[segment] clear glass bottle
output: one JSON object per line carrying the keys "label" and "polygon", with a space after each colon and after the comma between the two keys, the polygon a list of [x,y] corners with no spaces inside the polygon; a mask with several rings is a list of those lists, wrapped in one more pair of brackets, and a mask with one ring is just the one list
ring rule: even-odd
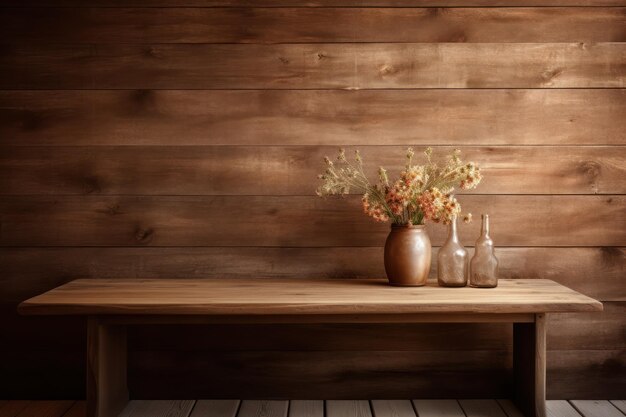
{"label": "clear glass bottle", "polygon": [[439,251],[438,256],[438,285],[446,287],[461,287],[467,285],[468,277],[468,272],[469,256],[467,251],[462,245],[459,240],[457,232],[457,218],[453,215],[451,223],[448,227],[449,228],[448,237],[446,241]]}
{"label": "clear glass bottle", "polygon": [[482,218],[482,228],[481,235],[476,242],[475,247],[475,253],[470,262],[470,286],[475,287],[492,288],[497,286],[498,265],[498,261],[494,253],[494,247],[493,242],[489,235],[489,215],[483,213]]}

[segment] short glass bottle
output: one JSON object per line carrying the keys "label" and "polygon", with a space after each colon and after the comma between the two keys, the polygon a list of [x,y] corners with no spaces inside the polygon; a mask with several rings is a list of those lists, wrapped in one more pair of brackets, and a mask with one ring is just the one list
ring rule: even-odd
{"label": "short glass bottle", "polygon": [[489,235],[490,230],[489,219],[489,215],[483,213],[482,218],[482,228],[481,235],[475,243],[475,252],[470,263],[470,276],[469,285],[473,287],[492,288],[497,286],[498,276],[498,261],[495,255],[493,242]]}
{"label": "short glass bottle", "polygon": [[459,240],[457,232],[457,217],[453,216],[448,227],[448,237],[446,241],[439,251],[438,256],[438,282],[439,286],[450,287],[462,287],[467,285],[468,277],[469,256],[467,251],[462,245]]}

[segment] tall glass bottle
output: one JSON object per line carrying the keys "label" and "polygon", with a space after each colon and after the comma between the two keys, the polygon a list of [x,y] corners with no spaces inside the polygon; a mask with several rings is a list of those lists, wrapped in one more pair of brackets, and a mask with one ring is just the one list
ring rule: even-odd
{"label": "tall glass bottle", "polygon": [[438,256],[438,285],[448,287],[461,287],[467,285],[468,277],[468,270],[469,258],[467,250],[463,247],[459,240],[457,232],[457,219],[454,215],[449,226],[448,238],[439,251]]}
{"label": "tall glass bottle", "polygon": [[494,253],[494,247],[493,242],[489,235],[489,215],[483,213],[482,218],[482,228],[481,235],[476,242],[475,247],[475,253],[470,263],[470,286],[475,287],[491,288],[497,286],[498,261]]}

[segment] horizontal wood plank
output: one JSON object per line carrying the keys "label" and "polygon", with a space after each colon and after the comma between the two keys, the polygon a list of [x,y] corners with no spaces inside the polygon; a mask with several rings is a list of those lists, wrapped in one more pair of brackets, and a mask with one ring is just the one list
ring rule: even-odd
{"label": "horizontal wood plank", "polygon": [[210,90],[34,91],[0,91],[0,145],[317,145],[457,145],[623,145],[626,141],[626,89],[554,89],[532,90],[446,89],[440,90],[379,90],[357,91],[305,90]]}
{"label": "horizontal wood plank", "polygon": [[231,400],[197,400],[194,406],[190,417],[237,417],[237,412],[240,406],[240,400],[233,399]]}
{"label": "horizontal wood plank", "polygon": [[[71,408],[75,401],[71,400],[46,400],[44,401],[40,400],[38,401],[31,401],[15,416],[20,417],[63,417],[67,411]],[[0,415],[5,415],[2,409],[0,409]]]}
{"label": "horizontal wood plank", "polygon": [[360,314],[376,315],[434,313],[495,313],[500,314],[593,311],[603,311],[601,303],[550,280],[534,279],[499,280],[497,288],[483,290],[467,287],[454,290],[439,286],[432,280],[422,287],[391,287],[386,280],[311,280],[242,278],[238,280],[166,279],[81,279],[73,281],[22,302],[19,306],[19,313],[41,315],[69,314],[84,315],[100,314],[127,315],[300,315],[337,315],[336,322],[343,323],[341,315]]}
{"label": "horizontal wood plank", "polygon": [[[624,0],[339,0],[282,0],[278,1],[272,0],[91,0],[87,1],[77,0],[22,0],[19,4],[23,6],[53,7],[66,6],[140,7],[241,7],[245,6],[252,7],[297,7],[301,8],[316,7],[449,7],[479,7],[483,6],[494,7],[508,7],[535,6],[539,7],[556,6],[592,7],[596,6],[624,6]],[[15,0],[0,0],[0,7],[15,6]]]}
{"label": "horizontal wood plank", "polygon": [[607,400],[571,400],[570,402],[584,417],[623,417],[621,411]]}
{"label": "horizontal wood plank", "polygon": [[551,400],[546,402],[546,410],[548,417],[582,417],[566,400]]}
{"label": "horizontal wood plank", "polygon": [[[386,399],[408,398],[416,393],[433,398],[440,396],[466,396],[470,398],[483,398],[489,395],[507,396],[510,356],[504,351],[469,351],[462,355],[445,352],[307,352],[216,352],[209,355],[205,352],[183,352],[143,351],[131,353],[130,374],[130,394],[141,396],[185,395],[195,397],[209,394],[232,397],[240,395],[249,398],[302,398],[311,399],[322,398],[339,400],[356,396]],[[193,385],[183,387],[188,379],[196,381]],[[221,379],[207,378],[206,375],[221,375]],[[167,381],[160,377],[167,370]]]}
{"label": "horizontal wood plank", "polygon": [[[326,154],[333,158],[338,149],[329,147],[188,147],[174,147],[122,146],[115,147],[0,147],[0,194],[11,195],[30,194],[179,195],[309,195],[317,183],[316,176],[326,168],[322,160]],[[485,178],[477,189],[465,193],[496,194],[626,194],[626,184],[623,179],[626,175],[626,147],[462,147],[462,158],[478,162]],[[366,164],[366,172],[372,180],[376,181],[378,165],[385,166],[391,175],[397,175],[404,167],[405,147],[359,147]],[[443,161],[455,148],[434,147],[436,158]]]}
{"label": "horizontal wood plank", "polygon": [[[504,323],[427,323],[409,324],[403,323],[379,324],[244,324],[178,325],[174,326],[148,325],[137,327],[129,337],[130,350],[193,351],[225,351],[234,352],[279,350],[302,351],[413,351],[417,352],[440,351],[461,352],[467,350],[511,350],[511,325]],[[625,326],[624,303],[603,302],[605,311],[601,312],[550,315],[548,331],[548,350],[609,350],[624,349],[623,335]],[[48,346],[52,349],[82,353],[84,342],[84,321],[78,318],[58,317],[16,317],[16,304],[5,310],[0,326],[6,341],[3,349],[29,349],[35,346]],[[63,339],[58,338],[58,328],[66,328]],[[32,333],[24,334],[24,327],[31,329]]]}
{"label": "horizontal wood plank", "polygon": [[[626,366],[626,352],[623,348],[616,350],[589,350],[547,351],[547,378],[550,382],[547,386],[547,399],[574,398],[584,398],[588,399],[610,397],[613,392],[618,393],[626,392],[626,382],[623,377]],[[580,378],[583,374],[586,378]]]}
{"label": "horizontal wood plank", "polygon": [[[152,352],[133,353],[136,360],[132,366],[131,390],[139,396],[151,395],[156,396],[179,395],[183,392],[196,397],[213,393],[233,396],[242,395],[259,398],[301,397],[305,383],[307,397],[335,399],[347,398],[356,395],[385,399],[407,398],[417,393],[428,398],[448,397],[481,398],[492,396],[507,397],[509,388],[510,353],[495,351],[468,351],[462,355],[449,352],[333,352],[254,352],[236,356],[232,353],[213,353],[209,359],[206,352]],[[590,398],[614,395],[619,396],[624,388],[622,373],[626,359],[622,350],[578,351],[549,351],[548,356],[548,398]],[[175,370],[168,374],[167,383],[157,376],[164,373],[168,363],[175,363]],[[193,377],[197,383],[183,391],[184,380]],[[205,377],[212,374],[224,375],[224,379],[217,381]],[[580,378],[581,373],[589,376],[587,381]]]}
{"label": "horizontal wood plank", "polygon": [[[0,258],[0,270],[5,271],[0,283],[2,302],[16,303],[77,278],[184,278],[233,279],[252,276],[262,278],[368,278],[385,276],[382,247],[288,248],[209,247],[149,248],[3,248]],[[496,248],[500,264],[501,278],[548,278],[602,301],[626,301],[624,274],[626,267],[626,252],[624,248],[535,248]],[[437,252],[438,248],[434,248],[430,277],[436,278]]]}
{"label": "horizontal wood plank", "polygon": [[192,44],[105,44],[91,45],[63,44],[22,46],[18,45],[3,45],[0,51],[0,89],[116,89],[120,88],[161,89],[267,89],[319,88],[336,89],[424,88],[581,88],[623,87],[625,78],[626,43],[530,43],[478,44],[440,43],[407,44],[359,43],[355,44],[288,44],[280,45]]}
{"label": "horizontal wood plank", "polygon": [[195,403],[195,400],[131,400],[121,413],[119,417],[188,417]]}
{"label": "horizontal wood plank", "polygon": [[626,8],[512,8],[230,8],[52,8],[25,8],[4,9],[0,17],[0,37],[22,43],[227,43],[390,42],[621,42],[626,41]]}
{"label": "horizontal wood plank", "polygon": [[[0,202],[0,246],[297,246],[306,247],[329,246],[381,246],[389,233],[389,225],[376,223],[362,213],[361,202],[358,196],[342,198],[246,196],[142,197],[69,196],[61,197],[17,196],[3,198]],[[626,196],[545,196],[465,195],[461,200],[465,212],[490,213],[492,221],[492,236],[497,246],[625,246],[626,242],[624,207]],[[479,221],[460,228],[460,237],[469,246],[479,234]],[[446,235],[446,228],[430,223],[427,227],[434,246],[442,245]]]}
{"label": "horizontal wood plank", "polygon": [[10,400],[3,404],[1,409],[0,407],[0,412],[3,417],[15,417],[33,401],[23,400]]}
{"label": "horizontal wood plank", "polygon": [[[223,350],[234,351],[283,349],[312,351],[321,350],[429,351],[446,350],[452,351],[477,350],[504,350],[512,348],[510,325],[503,323],[498,324],[472,323],[455,324],[451,323],[421,323],[417,324],[363,324],[341,325],[326,324],[308,325],[211,325],[203,327],[201,331],[194,331],[195,326],[172,326],[166,335],[161,334],[163,327],[155,325],[143,326],[131,339],[131,345],[138,350],[158,349],[163,350]],[[612,350],[624,348],[623,334],[626,330],[625,303],[603,302],[605,311],[589,313],[562,313],[550,314],[548,322],[548,350]],[[376,336],[384,334],[384,338]]]}

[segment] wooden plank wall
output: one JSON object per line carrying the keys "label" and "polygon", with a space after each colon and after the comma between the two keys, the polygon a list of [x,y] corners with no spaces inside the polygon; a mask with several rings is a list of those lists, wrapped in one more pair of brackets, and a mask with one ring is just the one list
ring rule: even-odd
{"label": "wooden plank wall", "polygon": [[[548,398],[610,398],[626,393],[623,376],[626,369],[626,181],[626,3],[622,0],[113,0],[1,0],[0,5],[0,338],[0,392],[7,397],[82,397],[84,325],[80,319],[18,318],[14,307],[21,300],[78,277],[148,277],[230,279],[241,277],[370,277],[383,275],[382,250],[388,226],[374,224],[360,213],[358,196],[341,201],[317,199],[313,194],[322,157],[340,146],[358,147],[375,168],[380,162],[397,171],[406,145],[433,146],[438,154],[458,147],[485,168],[485,183],[460,199],[473,213],[490,212],[503,277],[548,277],[606,302],[603,314],[555,314],[549,321]],[[240,326],[193,328],[142,328],[132,332],[131,391],[136,398],[272,397],[313,398],[506,397],[511,367],[511,328],[502,325]],[[478,233],[478,223],[460,229],[464,244],[471,246]],[[445,231],[430,227],[433,243],[440,246]]]}

